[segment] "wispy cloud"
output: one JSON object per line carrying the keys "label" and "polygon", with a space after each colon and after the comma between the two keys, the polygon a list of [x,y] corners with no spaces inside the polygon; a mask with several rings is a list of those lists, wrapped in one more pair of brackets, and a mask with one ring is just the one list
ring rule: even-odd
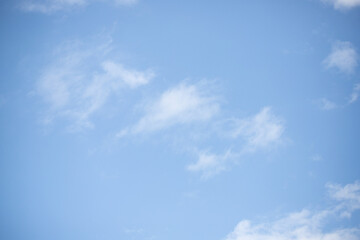
{"label": "wispy cloud", "polygon": [[270,107],[264,107],[261,111],[254,116],[249,118],[243,119],[235,119],[235,127],[232,132],[232,137],[235,138],[241,137],[245,139],[246,143],[244,149],[251,151],[261,148],[267,147],[273,144],[279,143],[283,134],[285,128],[284,125],[284,121],[275,115],[272,111]]}
{"label": "wispy cloud", "polygon": [[67,117],[74,121],[73,127],[78,128],[92,127],[93,125],[90,120],[90,116],[101,108],[107,101],[110,96],[123,88],[135,88],[148,83],[154,76],[151,70],[140,71],[125,67],[121,64],[108,58],[107,53],[111,47],[109,43],[98,46],[94,46],[84,49],[79,48],[77,44],[72,43],[60,48],[55,58],[54,62],[46,67],[43,71],[40,78],[37,82],[36,92],[41,96],[50,104],[50,109],[46,119],[50,120],[56,117]]}
{"label": "wispy cloud", "polygon": [[133,69],[125,68],[122,64],[116,63],[112,61],[106,61],[102,63],[102,66],[105,72],[105,74],[108,78],[115,79],[120,79],[123,81],[125,85],[129,86],[131,88],[135,88],[146,84],[154,77],[154,73],[150,70],[144,71],[138,71]]}
{"label": "wispy cloud", "polygon": [[360,93],[360,83],[358,83],[354,85],[352,92],[348,98],[347,96],[347,102],[340,104],[338,104],[329,100],[325,98],[323,98],[317,101],[318,104],[321,109],[326,111],[333,110],[338,108],[342,108],[354,103],[358,100]]}
{"label": "wispy cloud", "polygon": [[360,182],[356,180],[356,182],[352,184],[348,184],[343,187],[341,185],[337,184],[327,184],[327,187],[332,198],[333,198],[341,202],[341,204],[337,207],[339,212],[340,212],[342,217],[351,217],[352,212],[356,210],[360,209]]}
{"label": "wispy cloud", "polygon": [[355,49],[350,42],[347,42],[339,41],[334,44],[333,44],[331,53],[329,55],[323,62],[327,68],[337,68],[341,71],[345,73],[352,73],[357,65],[358,56],[356,51]]}
{"label": "wispy cloud", "polygon": [[[151,133],[162,130],[169,130],[169,128],[176,126],[191,126],[191,132],[198,130],[195,123],[202,123],[206,122],[212,125],[216,124],[214,117],[220,110],[219,99],[209,92],[207,83],[193,84],[181,83],[163,92],[160,96],[143,107],[144,115],[134,124],[122,130],[116,134],[117,138],[122,138],[129,135],[134,135],[147,133]],[[261,149],[268,149],[283,142],[283,135],[285,128],[284,120],[274,114],[270,107],[265,107],[256,114],[250,117],[240,119],[236,118],[232,118],[221,122],[221,134],[227,138],[226,141],[230,143],[223,154],[216,154],[206,150],[195,150],[197,157],[197,161],[188,165],[186,169],[191,172],[201,173],[201,179],[207,179],[220,173],[228,169],[231,165],[238,158]],[[209,135],[216,134],[212,137],[218,138],[219,137],[212,128],[209,131]],[[192,144],[191,149],[197,149],[196,145]],[[231,144],[238,145],[232,150]]]}
{"label": "wispy cloud", "polygon": [[[67,10],[72,9],[78,7],[82,7],[98,0],[28,0],[23,2],[22,2],[21,6],[20,6],[23,11],[30,12],[38,12],[48,14],[63,10]],[[110,0],[107,2],[112,2],[116,5],[121,5],[128,6],[136,4],[139,1],[135,0]]]}
{"label": "wispy cloud", "polygon": [[212,154],[207,152],[200,152],[198,155],[198,161],[195,163],[191,164],[187,166],[187,170],[193,172],[201,172],[202,176],[201,177],[205,180],[227,169],[228,161],[232,154],[230,149],[225,154],[221,155]]}
{"label": "wispy cloud", "polygon": [[338,107],[339,106],[335,103],[325,98],[321,98],[323,99],[320,99],[319,104],[320,102],[320,108],[324,110],[332,110]]}
{"label": "wispy cloud", "polygon": [[289,214],[286,216],[277,220],[264,223],[253,224],[248,220],[240,221],[232,233],[231,232],[224,240],[301,240],[344,240],[360,240],[360,228],[344,228],[338,227],[332,230],[325,224],[331,222],[334,218],[337,219],[344,217],[344,212],[351,214],[354,211],[360,209],[360,186],[359,182],[352,183],[343,187],[339,185],[330,185],[326,186],[330,189],[330,197],[338,201],[332,206],[319,211],[313,211],[305,209],[301,211]]}
{"label": "wispy cloud", "polygon": [[322,2],[333,5],[334,8],[338,10],[345,10],[360,6],[360,0],[322,0]]}
{"label": "wispy cloud", "polygon": [[207,152],[200,152],[196,163],[190,164],[187,168],[189,171],[201,173],[203,179],[206,179],[215,175],[227,169],[230,164],[232,159],[244,157],[246,154],[253,153],[258,150],[265,149],[283,142],[283,135],[285,128],[284,121],[273,113],[270,107],[264,107],[260,112],[251,117],[241,119],[233,118],[222,123],[223,127],[227,129],[226,131],[220,130],[228,137],[238,145],[234,150],[229,149],[223,154],[214,154]]}
{"label": "wispy cloud", "polygon": [[219,110],[219,105],[216,98],[208,95],[202,84],[196,85],[191,85],[182,83],[172,88],[167,90],[161,94],[161,96],[151,103],[146,106],[144,110],[145,112],[144,116],[133,126],[123,130],[117,135],[120,137],[129,134],[136,134],[156,131],[176,125],[189,124],[189,123],[206,121],[212,118]]}
{"label": "wispy cloud", "polygon": [[356,102],[359,97],[360,91],[360,83],[359,83],[355,84],[355,85],[353,89],[353,91],[351,95],[348,103],[350,104]]}

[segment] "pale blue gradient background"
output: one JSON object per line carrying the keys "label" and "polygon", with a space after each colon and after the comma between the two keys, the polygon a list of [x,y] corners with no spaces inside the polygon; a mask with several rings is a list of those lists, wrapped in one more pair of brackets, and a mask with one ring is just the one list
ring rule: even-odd
{"label": "pale blue gradient background", "polygon": [[[360,178],[360,127],[360,102],[330,111],[321,110],[316,101],[325,97],[341,103],[346,101],[355,83],[360,81],[359,68],[352,74],[344,74],[335,69],[326,69],[322,63],[331,50],[332,44],[338,40],[350,42],[360,52],[360,7],[343,12],[315,0],[237,1],[144,1],[132,6],[116,6],[99,2],[83,7],[46,14],[24,12],[17,7],[20,2],[1,1],[0,6],[0,160],[0,239],[75,239],[156,239],[165,240],[204,239],[208,240],[223,239],[241,219],[255,219],[270,215],[275,216],[306,207],[315,207],[327,204],[325,184],[331,182],[346,184]],[[177,127],[143,137],[131,137],[116,141],[112,139],[113,134],[138,118],[123,113],[151,92],[159,93],[187,78],[197,80],[205,79],[214,80],[218,92],[222,97],[222,116],[229,117],[235,115],[241,117],[257,113],[263,106],[272,106],[273,110],[285,120],[287,144],[270,151],[260,151],[241,160],[229,170],[203,182],[198,175],[186,171],[186,166],[196,160],[194,155],[182,150],[176,143],[169,143],[167,137],[178,133]],[[58,119],[49,130],[41,124],[39,118],[47,106],[40,98],[32,93],[41,70],[49,60],[51,51],[64,41],[79,39],[83,41],[102,35],[110,35],[121,60],[137,69],[154,68],[157,76],[146,89],[124,95],[121,103],[111,102],[107,106],[114,108],[120,103],[122,109],[110,117],[102,117],[101,112],[92,118],[96,128],[70,134],[65,130],[66,120]],[[199,146],[211,145],[212,150],[222,152],[224,144],[221,138],[204,140]],[[342,225],[357,226],[360,220],[358,212]],[[311,160],[316,155],[322,156],[320,161]]]}

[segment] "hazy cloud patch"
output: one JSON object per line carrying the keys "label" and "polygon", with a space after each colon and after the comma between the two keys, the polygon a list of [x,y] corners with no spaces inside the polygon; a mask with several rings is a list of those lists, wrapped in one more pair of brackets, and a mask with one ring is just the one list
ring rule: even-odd
{"label": "hazy cloud patch", "polygon": [[322,2],[333,5],[334,8],[338,10],[347,10],[356,7],[360,6],[360,0],[322,0]]}
{"label": "hazy cloud patch", "polygon": [[333,44],[331,53],[328,56],[323,62],[325,64],[326,68],[336,68],[342,72],[349,74],[350,73],[354,72],[356,65],[357,67],[358,56],[356,51],[352,44],[350,42],[338,41],[334,44]]}

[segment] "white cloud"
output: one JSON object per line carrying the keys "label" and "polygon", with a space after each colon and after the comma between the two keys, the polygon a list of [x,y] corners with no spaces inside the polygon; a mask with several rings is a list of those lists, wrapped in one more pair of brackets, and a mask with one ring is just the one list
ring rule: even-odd
{"label": "white cloud", "polygon": [[326,110],[332,110],[341,107],[345,107],[356,102],[358,100],[360,93],[360,83],[358,83],[354,85],[352,92],[349,98],[348,99],[347,103],[339,104],[333,102],[325,98],[320,99],[318,102],[319,105],[321,109]]}
{"label": "white cloud", "polygon": [[131,69],[125,69],[123,65],[115,63],[111,61],[107,61],[102,63],[102,65],[108,76],[115,79],[117,78],[122,79],[125,84],[132,88],[135,88],[139,86],[144,85],[148,83],[150,79],[154,77],[154,73],[150,70],[143,72]]}
{"label": "white cloud", "polygon": [[[21,5],[21,9],[28,12],[38,12],[48,14],[58,11],[63,10],[70,9],[87,5],[93,2],[100,1],[104,1],[102,0],[27,0],[29,1],[24,1]],[[139,1],[135,0],[109,0],[109,2],[113,2],[115,5],[119,5],[128,6],[136,4]]]}
{"label": "white cloud", "polygon": [[360,6],[360,0],[321,0],[325,3],[331,4],[333,5],[335,9],[341,10],[345,10],[350,9],[355,7]]}
{"label": "white cloud", "polygon": [[188,165],[187,168],[188,171],[197,172],[201,172],[202,176],[203,179],[207,179],[221,172],[226,170],[226,166],[227,162],[231,155],[231,151],[229,149],[224,155],[220,155],[212,154],[205,152],[200,152],[198,155],[198,161],[195,163]]}
{"label": "white cloud", "polygon": [[228,150],[222,155],[213,154],[206,152],[200,152],[196,163],[190,164],[186,169],[193,172],[201,172],[203,180],[215,175],[227,169],[230,163],[230,160],[236,158],[241,157],[245,154],[252,153],[257,150],[267,148],[276,144],[282,142],[282,138],[285,128],[283,120],[273,114],[270,107],[265,107],[258,113],[252,117],[241,119],[230,119],[222,124],[231,126],[224,126],[229,130],[225,131],[225,135],[231,138],[233,141],[239,138],[245,142],[242,144],[237,141],[238,145],[234,151]]}
{"label": "white cloud", "polygon": [[331,68],[335,67],[337,68],[341,71],[345,73],[352,73],[357,65],[357,60],[358,56],[356,51],[350,42],[345,42],[339,41],[334,44],[332,48],[332,52],[330,54],[323,62],[327,68]]}
{"label": "white cloud", "polygon": [[339,207],[341,212],[341,216],[350,217],[352,212],[356,210],[360,209],[360,182],[356,181],[358,182],[356,182],[352,184],[348,184],[343,187],[341,185],[337,184],[327,184],[327,187],[332,198],[337,199],[335,200],[341,201],[341,205]]}
{"label": "white cloud", "polygon": [[249,118],[243,119],[239,119],[235,120],[235,126],[232,132],[232,137],[237,138],[240,136],[245,139],[246,143],[245,149],[250,150],[255,150],[259,148],[263,148],[280,142],[285,128],[283,120],[273,114],[270,107],[264,107],[261,111],[254,116]]}
{"label": "white cloud", "polygon": [[[360,228],[344,228],[338,227],[331,230],[325,225],[335,219],[340,219],[343,215],[343,210],[345,209],[351,213],[351,212],[359,209],[360,191],[359,193],[360,186],[358,182],[353,183],[355,184],[349,184],[344,187],[337,185],[328,185],[331,191],[331,197],[338,201],[337,203],[330,207],[319,211],[303,210],[299,212],[292,213],[284,217],[274,221],[270,221],[265,223],[253,224],[248,220],[244,220],[239,222],[232,233],[231,232],[224,240],[310,240],[360,240]],[[347,207],[349,206],[349,202],[353,202],[350,205],[355,207],[351,208]]]}
{"label": "white cloud", "polygon": [[331,101],[325,98],[320,99],[318,102],[319,105],[321,109],[326,110],[332,110],[340,107],[344,107],[351,104],[355,103],[358,99],[360,94],[360,83],[358,83],[354,85],[352,92],[349,98],[348,99],[347,103],[342,104],[338,104]]}
{"label": "white cloud", "polygon": [[111,95],[116,93],[123,88],[135,88],[148,83],[154,76],[152,70],[147,70],[143,72],[127,68],[120,64],[108,59],[106,53],[109,49],[109,45],[102,45],[99,47],[92,47],[88,49],[80,49],[75,46],[68,46],[59,50],[61,56],[56,56],[56,60],[44,69],[40,78],[37,83],[36,92],[41,96],[50,104],[50,109],[47,121],[60,116],[69,118],[76,122],[71,126],[75,128],[93,127],[89,117],[101,108],[107,101]]}
{"label": "white cloud", "polygon": [[355,84],[355,85],[353,89],[353,91],[350,97],[350,99],[348,103],[350,104],[356,102],[359,97],[360,91],[360,83],[359,83]]}
{"label": "white cloud", "polygon": [[320,101],[320,105],[321,109],[326,110],[332,110],[338,107],[337,104],[325,98],[322,98]]}
{"label": "white cloud", "polygon": [[125,129],[118,134],[119,137],[131,133],[138,134],[136,133],[150,132],[170,127],[179,124],[186,124],[196,122],[202,122],[210,119],[219,111],[219,105],[216,101],[216,98],[207,95],[200,85],[190,85],[182,83],[175,87],[165,91],[161,96],[152,103],[145,107],[145,115],[134,126],[129,129]]}

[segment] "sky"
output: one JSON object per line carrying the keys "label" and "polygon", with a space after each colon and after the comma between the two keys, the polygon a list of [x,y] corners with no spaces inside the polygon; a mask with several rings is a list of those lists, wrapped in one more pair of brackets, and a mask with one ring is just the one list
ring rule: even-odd
{"label": "sky", "polygon": [[2,0],[0,6],[0,238],[11,240],[170,240],[360,240],[360,30],[360,0],[245,0],[241,1],[83,0]]}

